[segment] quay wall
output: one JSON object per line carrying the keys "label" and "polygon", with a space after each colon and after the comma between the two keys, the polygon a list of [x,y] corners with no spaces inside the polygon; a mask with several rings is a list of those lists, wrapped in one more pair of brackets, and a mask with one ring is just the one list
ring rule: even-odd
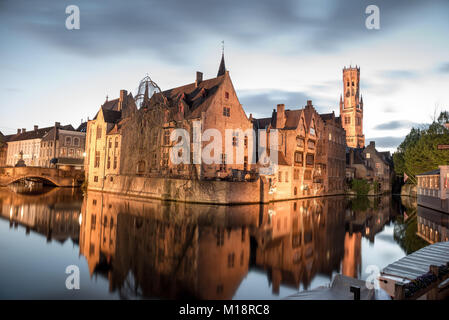
{"label": "quay wall", "polygon": [[102,188],[89,186],[87,190],[101,191],[105,192],[137,197],[186,202],[201,203],[228,204],[247,204],[264,202],[268,198],[265,183],[262,179],[250,182],[212,181],[165,178],[135,176],[127,175],[108,176],[104,181],[104,185]]}

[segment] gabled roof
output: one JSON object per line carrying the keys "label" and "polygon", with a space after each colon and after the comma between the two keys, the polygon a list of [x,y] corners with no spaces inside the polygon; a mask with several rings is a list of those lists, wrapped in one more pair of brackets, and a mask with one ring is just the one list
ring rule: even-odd
{"label": "gabled roof", "polygon": [[271,117],[269,118],[253,118],[253,124],[256,129],[265,129],[270,125],[274,126],[273,125],[273,118]]}
{"label": "gabled roof", "polygon": [[116,111],[103,108],[102,107],[103,118],[104,116],[104,121],[107,123],[117,123],[121,118],[122,112],[120,111]]}
{"label": "gabled roof", "polygon": [[298,127],[300,120],[302,113],[303,115],[304,109],[291,110],[287,109],[286,111],[285,109],[285,117],[286,121],[285,122],[284,129],[295,129]]}
{"label": "gabled roof", "polygon": [[[50,141],[55,139],[55,127],[53,126],[42,138],[42,140],[46,141]],[[61,126],[58,128],[62,130],[75,131],[75,129],[70,125],[66,125],[65,126]],[[56,139],[59,139],[59,130],[58,133],[56,137]]]}
{"label": "gabled roof", "polygon": [[[52,127],[40,128],[41,129],[27,131],[24,133],[16,134],[11,137],[9,141],[12,142],[16,141],[20,141],[34,139],[41,139],[55,127],[53,125]],[[62,129],[69,130],[74,130],[74,128],[70,125],[65,125],[67,126],[63,126],[59,127]]]}
{"label": "gabled roof", "polygon": [[84,123],[81,123],[79,127],[76,130],[76,131],[81,132],[86,132],[87,130],[87,122],[82,122]]}
{"label": "gabled roof", "polygon": [[163,91],[160,93],[154,94],[151,99],[153,103],[155,103],[160,100],[161,93],[170,102],[171,106],[177,106],[181,103],[184,107],[185,115],[187,119],[199,118],[202,112],[207,110],[212,103],[214,97],[220,86],[224,81],[226,74],[218,77],[202,81],[197,84],[195,82],[182,86]]}

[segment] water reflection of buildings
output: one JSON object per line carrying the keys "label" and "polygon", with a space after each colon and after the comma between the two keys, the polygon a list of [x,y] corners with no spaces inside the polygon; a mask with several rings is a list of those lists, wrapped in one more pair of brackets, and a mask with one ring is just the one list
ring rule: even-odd
{"label": "water reflection of buildings", "polygon": [[47,241],[55,240],[61,242],[65,242],[69,238],[77,243],[79,235],[79,217],[81,209],[82,199],[82,195],[70,189],[62,189],[58,188],[49,190],[41,194],[36,195],[18,194],[6,188],[0,188],[0,217],[9,221],[11,227],[25,226],[27,234],[33,231],[43,235],[47,238]]}
{"label": "water reflection of buildings", "polygon": [[277,293],[281,284],[296,288],[309,286],[317,273],[331,277],[332,273],[341,271],[347,275],[356,276],[361,264],[361,236],[374,239],[374,234],[380,231],[389,218],[389,200],[376,200],[377,209],[368,208],[374,203],[369,203],[367,209],[348,209],[348,202],[343,198],[322,198],[283,202],[262,206],[219,206],[184,204],[171,202],[143,201],[105,194],[90,192],[83,203],[80,237],[80,253],[86,257],[91,274],[103,275],[109,279],[110,291],[118,291],[121,297],[132,297],[136,296],[170,298],[231,299],[250,269],[262,270],[267,273],[273,292]]}
{"label": "water reflection of buildings", "polygon": [[417,215],[417,235],[426,241],[431,244],[438,242],[449,241],[449,214],[427,208],[426,207],[418,206]]}

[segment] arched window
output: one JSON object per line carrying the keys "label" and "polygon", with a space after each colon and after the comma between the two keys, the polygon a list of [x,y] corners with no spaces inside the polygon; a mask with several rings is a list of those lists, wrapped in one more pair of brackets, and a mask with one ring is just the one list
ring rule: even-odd
{"label": "arched window", "polygon": [[75,146],[79,146],[79,138],[75,137],[73,140],[73,145]]}
{"label": "arched window", "polygon": [[[297,187],[294,187],[294,194],[296,197],[297,193]],[[295,202],[295,204],[296,204],[296,203]]]}
{"label": "arched window", "polygon": [[66,146],[70,146],[72,141],[71,137],[66,137],[65,140],[65,144]]}
{"label": "arched window", "polygon": [[145,162],[142,160],[138,162],[137,167],[137,174],[141,174],[145,173]]}

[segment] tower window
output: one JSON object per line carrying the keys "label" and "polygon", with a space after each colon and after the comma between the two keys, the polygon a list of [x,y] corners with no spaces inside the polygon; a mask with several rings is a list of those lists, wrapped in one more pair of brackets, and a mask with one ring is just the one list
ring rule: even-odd
{"label": "tower window", "polygon": [[354,81],[352,81],[352,86],[354,86]]}

